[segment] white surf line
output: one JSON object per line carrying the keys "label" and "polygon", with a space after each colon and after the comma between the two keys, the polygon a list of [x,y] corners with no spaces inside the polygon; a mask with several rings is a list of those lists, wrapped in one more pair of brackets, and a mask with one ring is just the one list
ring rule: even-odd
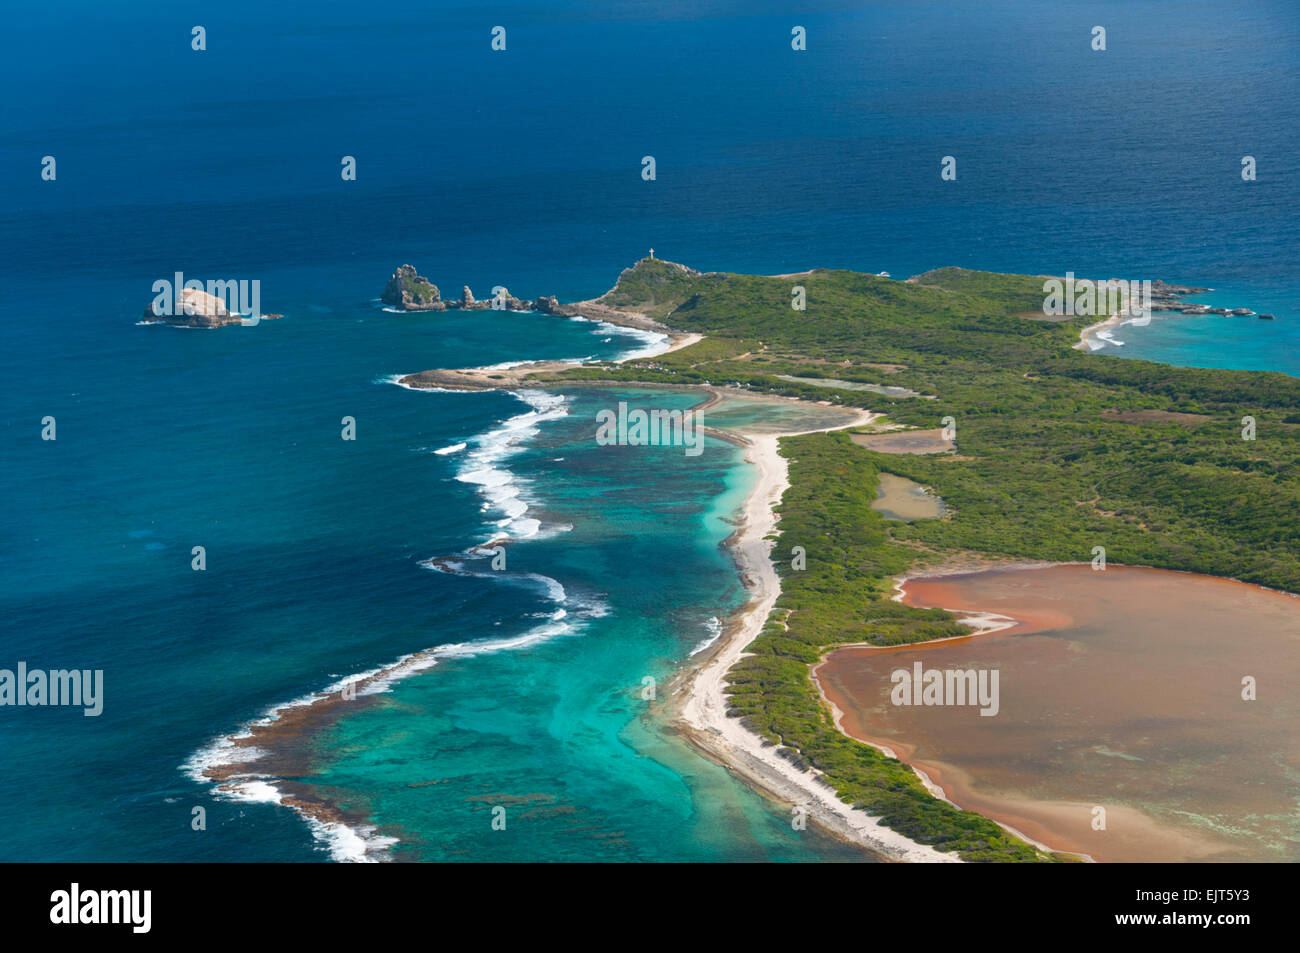
{"label": "white surf line", "polygon": [[[1117,327],[1123,324],[1130,318],[1130,313],[1126,307],[1112,314],[1104,320],[1085,327],[1080,333],[1080,339],[1072,348],[1078,350],[1085,350],[1091,353],[1103,349],[1107,342],[1119,347],[1123,343],[1111,341],[1103,336],[1109,329]],[[1103,342],[1094,346],[1094,338],[1098,338]]]}

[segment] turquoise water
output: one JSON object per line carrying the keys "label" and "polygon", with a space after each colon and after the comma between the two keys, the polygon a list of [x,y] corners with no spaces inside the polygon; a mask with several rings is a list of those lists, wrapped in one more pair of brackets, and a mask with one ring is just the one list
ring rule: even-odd
{"label": "turquoise water", "polygon": [[[908,275],[947,264],[1014,272],[1148,276],[1231,289],[1223,303],[1275,311],[1279,319],[1193,319],[1136,330],[1120,352],[1182,363],[1274,367],[1296,373],[1297,204],[1298,14],[1293,1],[1199,4],[1178,14],[1151,0],[1115,4],[1111,51],[1093,55],[1078,7],[1037,3],[813,4],[798,14],[811,46],[792,54],[788,5],[523,3],[509,8],[510,51],[493,55],[481,10],[412,0],[365,7],[327,0],[303,12],[240,0],[203,10],[210,50],[189,50],[189,27],[152,3],[67,1],[23,7],[0,39],[0,72],[11,91],[0,125],[0,664],[104,669],[106,704],[98,719],[67,709],[0,710],[0,859],[321,861],[366,848],[269,803],[223,799],[181,767],[218,738],[283,703],[430,646],[528,641],[525,648],[447,655],[311,741],[313,781],[402,857],[574,857],[843,859],[843,848],[790,826],[744,787],[661,732],[636,690],[647,675],[663,680],[742,596],[720,543],[748,478],[734,448],[713,442],[699,459],[594,447],[575,428],[598,395],[574,390],[566,408],[504,394],[413,393],[387,382],[402,372],[543,358],[614,357],[646,343],[592,324],[504,313],[392,315],[374,302],[396,265],[410,261],[449,294],[504,285],[523,297],[593,298],[647,250],[701,269],[773,274],[819,266]],[[179,270],[192,277],[260,280],[263,308],[284,320],[210,332],[135,325],[156,280]],[[506,529],[514,533],[505,577],[453,575],[428,568]],[[1238,159],[1260,156],[1260,182],[1240,183]],[[1130,117],[1155,129],[1082,136]],[[958,156],[958,182],[940,182],[937,160]],[[357,158],[358,179],[339,179],[340,156]],[[497,802],[507,807],[507,831],[486,824]],[[659,159],[656,182],[639,177],[647,152]],[[56,417],[58,440],[40,440],[42,417]],[[56,181],[38,175],[45,154],[58,158]],[[357,441],[340,440],[342,417],[357,419]],[[206,571],[189,568],[196,545],[206,547]],[[191,829],[193,808],[207,809],[207,830]],[[509,425],[512,443],[483,445]],[[69,43],[69,23],[94,42]]]}
{"label": "turquoise water", "polygon": [[1220,308],[1248,308],[1259,313],[1273,313],[1275,320],[1264,320],[1254,316],[1171,316],[1156,312],[1148,326],[1124,325],[1114,331],[1112,337],[1123,345],[1108,345],[1096,353],[1194,367],[1279,371],[1300,377],[1300,284],[1259,280],[1248,283],[1221,284],[1203,276],[1199,278],[1174,278],[1169,280],[1198,287],[1213,287],[1215,291],[1185,299]]}
{"label": "turquoise water", "polygon": [[[564,586],[560,601],[576,624],[530,648],[442,660],[429,672],[402,682],[375,707],[345,719],[320,739],[317,783],[351,793],[336,796],[384,821],[371,840],[393,834],[401,843],[390,851],[395,859],[556,860],[757,860],[862,859],[823,837],[790,829],[789,819],[664,733],[660,706],[642,698],[647,676],[656,682],[656,700],[665,699],[672,672],[715,631],[709,621],[744,602],[731,562],[721,547],[753,475],[734,446],[710,437],[701,456],[688,459],[679,448],[600,447],[593,444],[595,410],[629,400],[633,406],[688,407],[700,398],[679,392],[574,390],[567,404],[568,415],[551,422],[509,465],[522,482],[545,482],[542,538],[509,546],[507,573],[540,573]],[[498,585],[494,578],[458,578],[468,591]],[[505,808],[505,830],[493,829],[493,807]],[[422,402],[457,399],[450,395],[414,394]],[[551,525],[573,527],[548,536]]]}
{"label": "turquoise water", "polygon": [[[30,666],[103,668],[106,706],[98,719],[67,709],[10,709],[1,730],[11,763],[0,804],[6,858],[301,860],[358,857],[397,838],[387,857],[863,860],[817,832],[795,832],[780,812],[671,736],[639,695],[646,675],[663,684],[744,595],[722,544],[752,476],[735,446],[712,438],[697,458],[671,447],[601,447],[594,440],[596,410],[624,400],[685,409],[702,398],[685,391],[457,394],[407,390],[390,381],[412,370],[543,357],[614,356],[646,347],[646,337],[590,322],[512,313],[398,315],[352,294],[352,275],[320,276],[311,303],[282,305],[287,317],[248,328],[196,331],[113,320],[82,322],[77,336],[31,337],[24,354],[46,353],[47,378],[34,390],[7,373],[4,398],[15,411],[6,431],[3,633]],[[217,794],[197,770],[214,741],[283,703],[411,653],[451,643],[484,653],[445,658],[308,743],[314,790],[374,832],[360,847],[352,830],[311,825],[251,788],[235,798]],[[513,536],[504,573],[465,557],[466,576],[434,571],[429,560],[457,556],[502,533]],[[488,797],[509,805],[508,831],[491,831]],[[10,304],[33,314],[45,305],[39,287]],[[57,441],[33,440],[46,413],[57,419]],[[356,419],[357,440],[341,440],[343,416]],[[194,545],[206,547],[206,570],[190,568]],[[208,811],[206,831],[190,829],[195,806]],[[78,832],[74,838],[48,836],[60,824]]]}
{"label": "turquoise water", "polygon": [[[407,569],[436,578],[455,614],[432,612],[426,637],[437,663],[384,686],[386,690],[292,746],[307,749],[309,768],[288,778],[346,815],[346,821],[309,822],[319,842],[335,859],[458,860],[866,860],[863,855],[816,832],[795,831],[786,816],[668,734],[664,707],[673,673],[717,634],[721,617],[741,606],[746,598],[723,546],[754,476],[735,445],[710,437],[697,457],[678,447],[601,446],[594,441],[597,411],[619,406],[686,410],[704,397],[684,390],[577,388],[566,392],[516,391],[519,412],[495,427],[431,455],[456,462],[456,481],[478,493],[482,522],[474,542],[511,537],[504,554],[473,548],[434,553]],[[400,400],[441,417],[442,406],[476,399],[475,395],[400,390]],[[220,790],[244,802],[275,803],[279,794],[259,781]],[[196,767],[223,756],[212,749],[200,753]],[[779,417],[783,408],[767,403],[766,417]]]}

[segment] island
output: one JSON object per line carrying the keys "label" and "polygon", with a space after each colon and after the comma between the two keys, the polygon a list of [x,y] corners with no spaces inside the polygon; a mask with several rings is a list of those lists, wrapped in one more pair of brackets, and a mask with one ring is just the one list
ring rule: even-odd
{"label": "island", "polygon": [[202,289],[186,287],[181,290],[174,308],[169,312],[160,313],[152,303],[143,310],[142,323],[155,324],[160,323],[176,326],[198,328],[216,328],[231,325],[255,324],[262,320],[282,319],[283,314],[277,313],[250,315],[243,315],[229,310],[224,299]]}

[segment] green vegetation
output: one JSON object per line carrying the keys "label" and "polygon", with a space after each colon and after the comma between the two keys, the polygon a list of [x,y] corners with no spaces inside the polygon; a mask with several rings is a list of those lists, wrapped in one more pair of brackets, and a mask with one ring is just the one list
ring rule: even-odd
{"label": "green vegetation", "polygon": [[[669,326],[708,334],[701,343],[654,359],[612,367],[576,369],[566,377],[679,383],[736,383],[755,390],[886,411],[891,421],[919,428],[937,428],[945,415],[956,419],[958,457],[885,455],[857,448],[881,468],[932,487],[955,511],[952,518],[891,527],[892,539],[941,551],[962,550],[1050,560],[1089,560],[1093,546],[1105,545],[1109,562],[1206,572],[1300,593],[1300,398],[1300,380],[1276,373],[1189,369],[1090,354],[1072,349],[1089,317],[1050,322],[1015,316],[1042,302],[1042,278],[943,269],[903,282],[847,272],[820,270],[793,280],[691,272],[654,260],[630,269],[612,294],[658,282],[640,271],[674,269],[673,294],[682,301],[664,317]],[[777,374],[901,386],[938,399],[898,398],[778,380]],[[791,311],[790,288],[796,281],[807,288],[807,312]],[[1241,439],[1244,416],[1257,420],[1258,440]],[[892,374],[870,364],[902,365]]]}
{"label": "green vegetation", "polygon": [[647,258],[621,273],[616,286],[598,301],[603,304],[623,310],[637,310],[660,320],[694,293],[702,275],[679,264]]}
{"label": "green vegetation", "polygon": [[437,303],[440,299],[439,289],[424,277],[420,276],[412,266],[404,265],[398,268],[388,283],[381,297],[382,302],[397,306],[408,305],[423,307]]}
{"label": "green vegetation", "polygon": [[[948,415],[956,420],[957,456],[886,455],[857,446],[840,433],[784,439],[781,450],[791,461],[791,488],[783,500],[778,564],[784,592],[766,628],[732,676],[735,712],[763,736],[823,771],[839,792],[908,836],[975,860],[1039,859],[1043,856],[984,819],[929,797],[909,769],[836,731],[808,675],[808,668],[837,643],[911,643],[955,633],[957,625],[947,613],[906,608],[889,600],[891,577],[945,553],[969,551],[1029,559],[1087,561],[1103,545],[1109,562],[1197,571],[1300,593],[1300,381],[1281,374],[1180,368],[1084,353],[1072,348],[1089,317],[1047,322],[1023,316],[1041,308],[1043,278],[942,269],[905,282],[825,269],[795,279],[696,273],[656,260],[627,270],[607,302],[650,310],[673,327],[708,334],[700,344],[647,361],[611,367],[574,369],[567,377],[678,383],[732,383],[762,391],[887,411],[891,422],[933,429]],[[869,507],[881,469],[933,487],[951,509],[947,518],[906,523],[887,521]],[[897,398],[781,381],[776,374],[902,386],[938,399]],[[794,544],[807,548],[807,570],[790,573],[787,555]],[[807,311],[790,308],[793,284],[806,287]],[[1257,421],[1258,439],[1241,439],[1246,415]]]}
{"label": "green vegetation", "polygon": [[[871,508],[878,472],[866,453],[838,432],[783,439],[782,450],[791,460],[791,486],[782,503],[778,569],[783,575],[781,600],[750,652],[731,672],[731,698],[735,713],[745,718],[747,726],[824,773],[841,798],[883,818],[885,824],[919,842],[959,852],[964,859],[976,861],[1046,860],[1040,853],[980,815],[959,810],[929,794],[909,767],[836,730],[810,679],[809,669],[830,646],[850,642],[894,644],[960,635],[969,632],[944,611],[915,609],[889,600],[890,577],[906,569],[910,558],[905,548],[890,543],[885,520]],[[786,555],[794,545],[804,545],[810,558],[804,571],[792,571]]]}

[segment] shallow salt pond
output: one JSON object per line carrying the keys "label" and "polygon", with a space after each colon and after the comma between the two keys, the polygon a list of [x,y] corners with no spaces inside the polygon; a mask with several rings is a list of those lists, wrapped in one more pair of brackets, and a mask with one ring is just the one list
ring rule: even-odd
{"label": "shallow salt pond", "polygon": [[[1019,620],[1014,627],[991,634],[899,649],[847,648],[831,653],[816,674],[824,693],[843,713],[841,724],[849,733],[887,746],[926,773],[960,806],[991,816],[1055,848],[1083,852],[1105,861],[1247,860],[1300,862],[1300,732],[1300,599],[1226,579],[1150,569],[1070,565],[911,580],[906,587],[908,604],[993,613]],[[984,717],[971,705],[894,705],[891,675],[920,661],[925,669],[999,672],[999,712]],[[1243,678],[1256,679],[1257,700],[1243,700]],[[1104,808],[1105,830],[1093,829],[1098,808]]]}
{"label": "shallow salt pond", "polygon": [[878,497],[870,503],[872,507],[888,519],[907,521],[930,518],[940,518],[946,513],[942,499],[932,493],[925,487],[906,478],[881,471],[879,475]]}
{"label": "shallow salt pond", "polygon": [[899,454],[922,454],[949,453],[955,449],[953,441],[945,437],[942,427],[928,430],[908,430],[872,433],[856,433],[851,435],[852,442],[876,452]]}

